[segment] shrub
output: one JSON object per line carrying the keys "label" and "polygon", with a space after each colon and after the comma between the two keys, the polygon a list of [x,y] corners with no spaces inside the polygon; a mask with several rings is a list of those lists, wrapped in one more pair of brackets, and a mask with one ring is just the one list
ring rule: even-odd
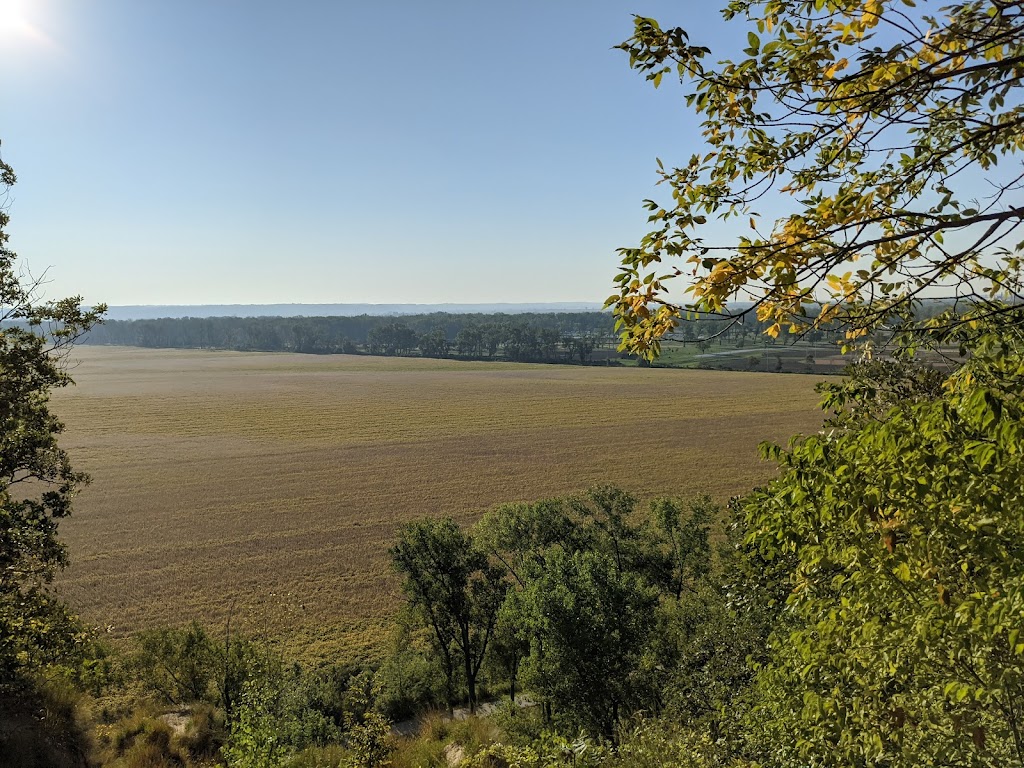
{"label": "shrub", "polygon": [[158,718],[147,713],[139,712],[110,726],[102,726],[97,729],[98,752],[96,756],[100,764],[114,768],[162,768],[166,766],[186,766],[190,764],[188,752],[178,742],[170,726]]}
{"label": "shrub", "polygon": [[346,768],[349,764],[349,751],[339,745],[332,745],[307,747],[288,760],[286,764],[287,768]]}
{"label": "shrub", "polygon": [[227,726],[222,712],[209,705],[201,705],[193,709],[184,734],[180,740],[182,745],[187,751],[191,759],[197,761],[211,761],[215,759],[226,742],[227,736]]}
{"label": "shrub", "polygon": [[0,766],[7,768],[75,768],[82,764],[82,756],[89,751],[90,743],[80,724],[80,706],[81,694],[65,680],[59,678],[51,681],[25,682],[21,690],[0,692]]}
{"label": "shrub", "polygon": [[376,768],[390,765],[390,756],[394,750],[394,744],[391,735],[390,723],[382,716],[376,713],[368,713],[362,721],[353,723],[350,727],[346,739],[350,754],[346,765],[350,768]]}
{"label": "shrub", "polygon": [[264,676],[249,678],[243,685],[235,716],[230,723],[230,734],[228,742],[222,750],[222,754],[230,768],[276,768],[284,765],[288,752],[287,746],[281,734],[288,727],[282,722],[280,702],[281,690]]}
{"label": "shrub", "polygon": [[504,734],[504,740],[512,744],[523,746],[528,745],[540,739],[546,727],[542,716],[542,712],[539,706],[524,708],[506,701],[502,703],[490,717],[491,722]]}
{"label": "shrub", "polygon": [[428,641],[423,632],[412,628],[413,619],[406,613],[400,617],[392,638],[390,653],[377,671],[374,681],[375,705],[380,712],[393,721],[408,719],[423,711],[445,704],[445,692],[444,676],[436,655],[429,648]]}
{"label": "shrub", "polygon": [[163,628],[142,632],[136,637],[137,649],[129,663],[133,671],[146,688],[159,696],[165,702],[176,705],[203,701],[216,702],[216,683],[218,667],[217,648],[212,639],[198,622],[192,622],[188,627],[181,629]]}

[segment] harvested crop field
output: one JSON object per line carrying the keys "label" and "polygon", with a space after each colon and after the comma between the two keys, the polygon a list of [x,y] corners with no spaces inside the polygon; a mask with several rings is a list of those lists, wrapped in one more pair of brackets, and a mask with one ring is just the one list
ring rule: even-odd
{"label": "harvested crop field", "polygon": [[819,428],[815,377],[797,375],[463,362],[422,359],[81,347],[74,352],[76,386],[54,394],[54,409],[69,427],[63,441],[77,467],[93,476],[61,530],[73,563],[58,582],[61,592],[88,620],[120,638],[140,628],[198,620],[221,627],[229,615],[301,657],[367,658],[379,652],[399,596],[385,555],[397,524],[419,515],[451,515],[468,523],[493,504],[568,494],[595,484],[616,483],[643,496],[710,493],[722,501],[771,477],[774,468],[758,462],[756,444]]}

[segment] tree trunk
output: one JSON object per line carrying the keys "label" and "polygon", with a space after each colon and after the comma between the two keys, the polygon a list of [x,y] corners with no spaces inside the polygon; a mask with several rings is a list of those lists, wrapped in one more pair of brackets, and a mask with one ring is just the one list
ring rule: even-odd
{"label": "tree trunk", "polygon": [[510,697],[512,705],[515,706],[516,685],[519,665],[520,663],[518,657],[512,664],[510,668]]}
{"label": "tree trunk", "polygon": [[464,667],[467,681],[469,711],[471,715],[475,714],[476,702],[476,674],[473,668],[469,638],[469,628],[466,624],[462,629]]}

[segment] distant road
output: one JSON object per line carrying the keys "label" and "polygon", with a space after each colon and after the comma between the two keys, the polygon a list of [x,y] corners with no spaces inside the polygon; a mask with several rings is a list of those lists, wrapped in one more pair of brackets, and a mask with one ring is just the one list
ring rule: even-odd
{"label": "distant road", "polygon": [[[741,349],[728,350],[712,353],[704,353],[695,355],[693,359],[710,358],[735,355],[755,355],[765,351],[778,351],[779,348],[773,347],[750,347]],[[800,352],[828,355],[834,355],[838,353],[837,347],[799,347]],[[781,350],[792,349],[792,346],[781,347]]]}
{"label": "distant road", "polygon": [[713,353],[704,353],[695,355],[694,358],[696,359],[735,355],[746,354],[756,354],[764,350],[761,348],[746,348],[742,349],[729,350]]}

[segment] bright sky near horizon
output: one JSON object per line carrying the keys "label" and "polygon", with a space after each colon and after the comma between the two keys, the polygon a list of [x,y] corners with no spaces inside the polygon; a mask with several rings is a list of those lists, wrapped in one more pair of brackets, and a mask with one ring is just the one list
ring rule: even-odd
{"label": "bright sky near horizon", "polygon": [[686,26],[694,39],[720,49],[719,5],[661,0],[487,3],[483,2],[190,0],[0,0],[0,153],[20,177],[9,201],[11,244],[35,274],[49,268],[47,296],[81,294],[86,301],[116,304],[601,301],[611,293],[619,246],[634,245],[647,228],[641,200],[656,193],[655,157],[682,163],[697,147],[700,135],[676,85],[656,91],[628,67],[626,54],[612,48],[631,34],[633,12]]}

